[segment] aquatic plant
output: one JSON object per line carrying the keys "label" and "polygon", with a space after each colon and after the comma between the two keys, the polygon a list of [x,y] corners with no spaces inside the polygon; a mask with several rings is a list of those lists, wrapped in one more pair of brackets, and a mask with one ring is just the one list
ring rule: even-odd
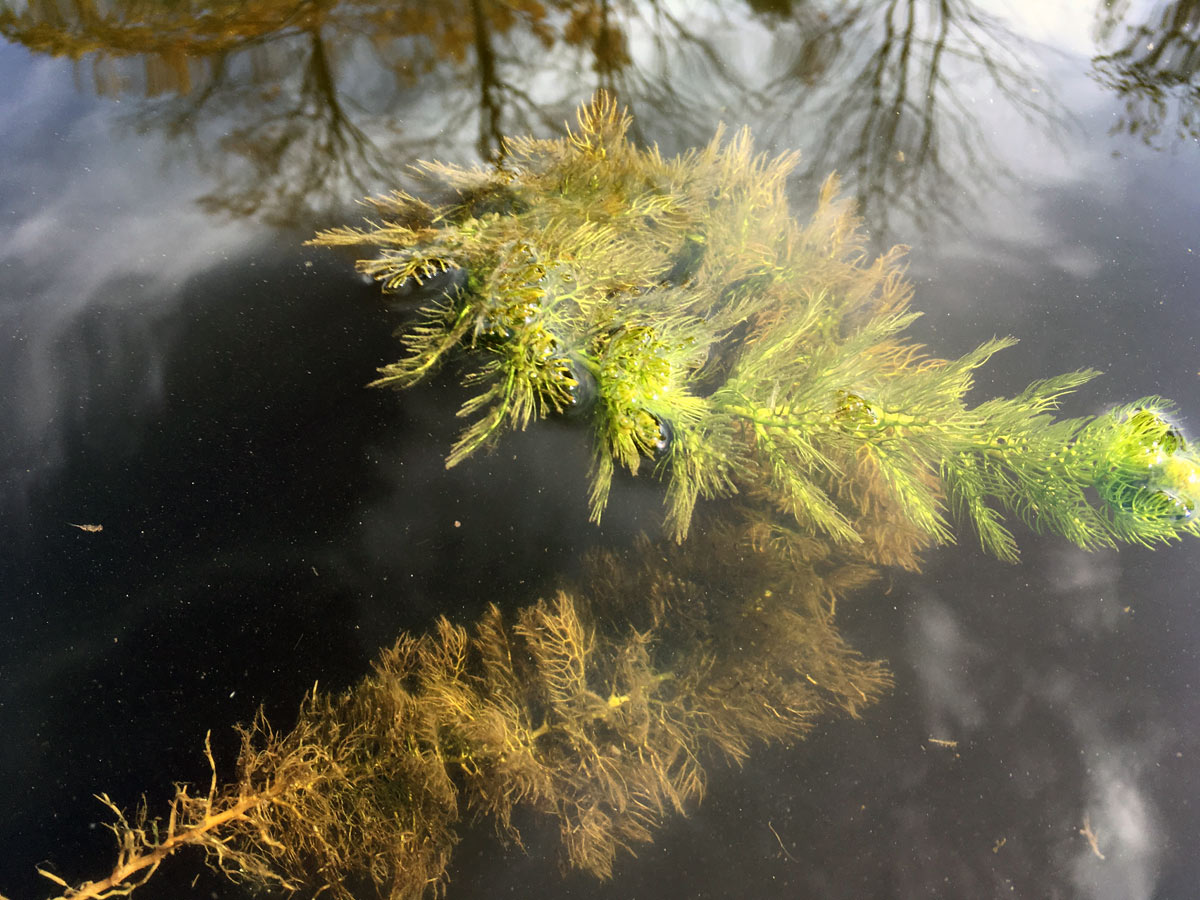
{"label": "aquatic plant", "polygon": [[707,759],[745,760],[756,741],[799,736],[825,711],[855,712],[876,699],[891,680],[881,664],[863,659],[842,641],[833,625],[830,596],[866,583],[870,572],[851,563],[808,565],[756,548],[752,534],[735,520],[710,520],[704,532],[682,547],[643,543],[632,559],[602,553],[591,560],[584,587],[506,615],[493,605],[470,631],[443,618],[428,635],[406,636],[380,654],[371,674],[344,694],[310,692],[291,731],[276,731],[261,714],[243,730],[236,777],[219,787],[215,763],[210,788],[200,794],[181,784],[164,819],[122,815],[113,802],[119,859],[108,877],[74,886],[43,868],[67,898],[104,898],[127,894],[152,875],[164,859],[185,846],[203,847],[211,863],[233,880],[257,887],[308,888],[349,900],[367,891],[395,900],[420,897],[442,882],[462,818],[489,815],[504,838],[521,840],[512,815],[520,806],[558,823],[566,864],[606,878],[618,851],[649,840],[663,817],[683,811],[703,794]]}
{"label": "aquatic plant", "polygon": [[[914,318],[899,249],[867,262],[858,224],[830,177],[810,223],[799,225],[788,209],[784,182],[797,156],[756,156],[747,130],[675,159],[633,146],[625,137],[631,119],[602,93],[580,111],[576,126],[564,139],[511,139],[503,166],[471,169],[426,162],[420,168],[453,189],[454,199],[436,206],[402,192],[370,201],[379,218],[365,227],[327,230],[314,243],[377,250],[357,265],[390,292],[434,278],[446,286],[404,333],[405,357],[380,369],[375,385],[407,387],[426,377],[452,354],[461,351],[474,394],[458,412],[469,422],[446,459],[451,467],[536,418],[569,410],[589,415],[596,436],[590,499],[593,519],[602,516],[616,467],[651,469],[666,482],[666,526],[678,540],[686,538],[697,499],[749,494],[792,516],[799,527],[844,544],[884,538],[865,534],[867,512],[879,505],[898,510],[935,543],[951,540],[950,509],[974,525],[985,548],[1006,560],[1017,555],[1003,512],[1089,548],[1124,541],[1148,543],[1196,532],[1193,452],[1171,424],[1167,403],[1152,397],[1096,418],[1053,420],[1059,398],[1098,374],[1090,369],[1038,380],[1017,396],[966,405],[975,370],[1013,339],[991,339],[957,360],[934,359],[902,334]],[[1170,434],[1171,449],[1149,449],[1159,431]]]}
{"label": "aquatic plant", "polygon": [[243,729],[236,774],[223,784],[214,770],[207,792],[180,785],[163,819],[114,810],[118,860],[108,877],[75,885],[44,869],[66,898],[107,898],[130,893],[181,847],[196,846],[233,881],[350,897],[417,898],[441,886],[463,818],[486,815],[508,839],[521,840],[513,815],[522,807],[558,824],[566,863],[604,878],[620,850],[651,839],[659,822],[700,798],[711,759],[745,760],[754,743],[798,736],[825,711],[856,713],[889,686],[889,674],[842,642],[833,620],[837,601],[869,584],[881,564],[917,568],[922,548],[952,539],[952,515],[972,523],[986,548],[1010,560],[1017,553],[1004,513],[1086,546],[1163,541],[1196,532],[1198,459],[1162,400],[1151,397],[1091,418],[1054,420],[1058,399],[1096,374],[1088,370],[1040,380],[1016,396],[966,405],[975,369],[1011,341],[995,338],[957,360],[934,359],[902,335],[914,315],[897,250],[868,261],[854,216],[828,180],[811,223],[799,225],[788,212],[783,185],[795,157],[756,157],[746,132],[670,161],[625,139],[629,119],[602,94],[580,112],[577,128],[560,140],[513,139],[503,165],[485,170],[425,164],[454,190],[454,199],[438,206],[401,192],[375,201],[377,223],[322,233],[316,243],[377,248],[359,267],[396,292],[422,282],[429,298],[403,333],[407,355],[382,369],[376,385],[412,386],[456,355],[475,393],[459,411],[469,422],[446,460],[457,465],[541,417],[570,412],[587,417],[594,433],[591,512],[603,513],[617,469],[651,470],[666,482],[668,540],[644,540],[630,557],[599,553],[576,586],[510,614],[492,606],[470,629],[443,619],[426,636],[405,636],[379,656],[372,673],[343,694],[309,693],[292,730],[278,731],[261,715]]}

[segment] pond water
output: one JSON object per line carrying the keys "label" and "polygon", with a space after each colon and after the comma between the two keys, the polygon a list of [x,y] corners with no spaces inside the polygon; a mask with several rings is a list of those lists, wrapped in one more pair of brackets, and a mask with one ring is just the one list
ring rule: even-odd
{"label": "pond water", "polygon": [[[376,367],[396,358],[395,318],[347,255],[302,245],[316,229],[359,218],[357,197],[415,183],[406,166],[421,158],[471,163],[492,157],[502,134],[558,135],[576,106],[604,86],[632,110],[636,140],[674,154],[707,142],[719,123],[750,126],[761,149],[804,153],[789,190],[796,215],[807,217],[822,177],[836,169],[859,203],[874,249],[909,244],[918,338],[950,358],[997,334],[1022,339],[981,371],[974,397],[1013,394],[1034,378],[1092,365],[1105,373],[1066,401],[1075,416],[1153,394],[1174,399],[1184,431],[1200,435],[1200,5],[1193,2],[1043,3],[534,0],[452,2],[0,3],[0,623],[0,892],[14,900],[55,893],[37,865],[75,881],[107,874],[114,858],[101,791],[124,807],[164,808],[176,780],[206,785],[205,733],[226,767],[237,751],[233,727],[260,707],[285,724],[311,685],[340,690],[363,676],[380,647],[443,616],[469,624],[491,603],[518,609],[578,572],[582,553],[660,531],[661,486],[646,478],[619,482],[601,528],[587,522],[588,433],[575,421],[542,422],[451,471],[442,466],[463,394],[450,373],[404,393],[364,390]],[[559,871],[556,827],[530,822],[524,849],[499,842],[487,821],[462,830],[445,896],[934,898],[938,897],[1189,898],[1200,883],[1200,624],[1195,543],[1085,553],[1058,538],[1017,530],[1023,559],[1013,566],[984,556],[971,538],[929,554],[921,574],[896,573],[837,607],[842,635],[868,657],[888,660],[896,687],[857,719],[823,718],[805,741],[758,747],[740,769],[712,761],[705,801],[619,861],[610,881]],[[244,894],[185,850],[137,895],[235,897]]]}

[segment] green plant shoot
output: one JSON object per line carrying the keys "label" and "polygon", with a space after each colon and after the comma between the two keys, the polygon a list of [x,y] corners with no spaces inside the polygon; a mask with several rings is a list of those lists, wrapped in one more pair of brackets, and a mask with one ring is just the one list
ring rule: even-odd
{"label": "green plant shoot", "polygon": [[404,358],[381,368],[375,385],[405,388],[427,377],[453,353],[463,353],[474,394],[458,412],[468,423],[446,458],[450,467],[540,417],[571,411],[588,416],[595,438],[589,505],[597,521],[606,506],[615,469],[651,470],[666,483],[666,526],[677,540],[686,537],[698,499],[750,495],[794,520],[803,531],[846,543],[863,542],[879,503],[900,510],[931,544],[951,541],[953,518],[969,521],[987,550],[1006,560],[1017,557],[1006,515],[1090,548],[1125,541],[1147,544],[1197,532],[1197,456],[1172,421],[1169,403],[1151,397],[1091,419],[1054,420],[1059,399],[1098,373],[1081,370],[1035,382],[1017,396],[966,405],[976,369],[1013,339],[991,339],[956,361],[933,358],[903,334],[914,318],[899,247],[873,261],[866,258],[860,226],[830,176],[811,222],[801,226],[789,211],[784,188],[796,154],[771,159],[754,153],[748,132],[717,136],[704,148],[669,160],[626,139],[630,120],[606,94],[598,94],[564,139],[511,139],[501,166],[467,169],[431,162],[419,167],[454,191],[454,200],[435,206],[402,192],[370,201],[379,217],[364,227],[324,231],[313,243],[379,248],[357,266],[389,291],[425,283],[435,296],[403,333]]}

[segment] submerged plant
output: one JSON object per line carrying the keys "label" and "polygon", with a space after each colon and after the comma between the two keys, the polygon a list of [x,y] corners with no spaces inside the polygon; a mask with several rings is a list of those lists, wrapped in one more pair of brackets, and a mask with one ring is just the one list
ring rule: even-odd
{"label": "submerged plant", "polygon": [[1004,513],[1088,547],[1123,541],[1151,543],[1197,532],[1200,461],[1159,398],[1148,398],[1089,419],[1053,419],[1058,400],[1095,374],[1081,371],[1038,381],[1016,396],[966,405],[974,371],[1010,340],[991,340],[958,360],[933,359],[901,334],[913,318],[897,251],[867,261],[856,221],[830,178],[811,222],[801,227],[788,213],[783,184],[795,157],[755,157],[746,132],[670,161],[627,142],[628,119],[603,94],[581,111],[577,128],[561,140],[515,139],[501,168],[469,170],[427,163],[458,195],[437,207],[403,193],[373,201],[382,219],[366,228],[325,232],[317,243],[381,248],[358,266],[394,291],[420,281],[439,289],[405,333],[406,357],[382,369],[377,385],[411,386],[459,353],[476,394],[459,411],[469,422],[447,459],[452,466],[537,418],[572,411],[589,416],[595,438],[590,505],[601,515],[617,468],[650,468],[666,482],[668,542],[643,541],[631,560],[608,554],[593,558],[581,585],[509,615],[493,607],[470,629],[443,620],[425,637],[405,636],[380,656],[371,675],[343,694],[310,693],[291,731],[277,731],[261,716],[244,729],[236,775],[223,785],[215,773],[206,793],[180,785],[164,819],[117,814],[118,860],[109,877],[76,885],[44,870],[69,899],[126,895],[183,846],[203,846],[211,863],[237,881],[351,898],[367,890],[392,900],[420,897],[441,885],[464,816],[488,815],[502,835],[520,841],[513,814],[523,807],[557,823],[568,864],[607,877],[619,850],[649,840],[660,821],[700,798],[710,759],[744,760],[755,742],[798,736],[824,711],[856,712],[889,686],[888,673],[844,644],[833,623],[836,601],[870,582],[879,564],[917,568],[922,548],[950,539],[953,513],[973,524],[986,548],[1005,559],[1017,555]]}
{"label": "submerged plant", "polygon": [[882,664],[864,659],[842,641],[833,625],[830,597],[870,579],[863,567],[850,563],[801,565],[778,553],[763,552],[746,526],[724,519],[683,547],[643,544],[633,560],[604,554],[592,559],[585,587],[506,615],[494,606],[469,630],[442,619],[427,636],[404,636],[376,660],[373,673],[342,695],[311,691],[291,731],[276,731],[262,715],[243,730],[236,777],[219,787],[216,770],[206,793],[180,786],[164,820],[117,812],[118,861],[109,877],[73,886],[43,868],[67,898],[108,898],[126,894],[151,876],[164,859],[185,846],[203,847],[213,865],[233,880],[257,887],[316,890],[345,900],[371,893],[396,900],[421,897],[443,882],[461,819],[487,815],[504,838],[521,840],[512,815],[521,807],[558,823],[566,864],[607,878],[618,851],[649,840],[664,817],[687,810],[704,792],[706,763],[715,757],[742,762],[755,742],[799,736],[825,711],[856,711],[874,701],[891,680]]}
{"label": "submerged plant", "polygon": [[[448,286],[404,333],[405,357],[382,368],[374,385],[407,387],[426,377],[453,353],[463,352],[474,393],[458,413],[469,422],[446,460],[451,467],[533,419],[570,410],[588,414],[595,434],[590,511],[600,518],[618,465],[637,473],[647,466],[666,482],[667,529],[678,539],[686,538],[698,498],[749,494],[788,514],[802,528],[841,543],[863,542],[876,504],[901,510],[933,543],[951,540],[950,509],[974,525],[986,550],[1015,559],[1016,545],[1002,518],[1006,512],[1088,548],[1124,541],[1150,543],[1197,531],[1195,455],[1170,422],[1168,405],[1153,397],[1094,419],[1053,420],[1059,398],[1097,374],[1086,370],[1037,381],[1017,396],[966,406],[974,371],[1012,339],[992,339],[956,361],[931,358],[902,334],[913,319],[898,249],[868,263],[859,226],[830,177],[811,222],[801,226],[788,211],[784,184],[797,156],[755,156],[748,131],[671,160],[632,145],[625,136],[631,120],[603,93],[580,111],[575,129],[559,140],[514,139],[502,166],[468,169],[428,162],[420,168],[456,191],[455,200],[436,206],[402,192],[370,201],[380,218],[365,227],[325,231],[314,243],[379,249],[358,266],[390,291],[433,278]],[[1156,430],[1173,435],[1170,450],[1155,439]]]}

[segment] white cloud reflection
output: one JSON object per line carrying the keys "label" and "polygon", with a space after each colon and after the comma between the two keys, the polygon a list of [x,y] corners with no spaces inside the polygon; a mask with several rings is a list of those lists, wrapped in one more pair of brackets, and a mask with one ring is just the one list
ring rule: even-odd
{"label": "white cloud reflection", "polygon": [[[1147,900],[1154,895],[1164,834],[1145,776],[1146,761],[1156,758],[1166,737],[1166,726],[1158,720],[1157,706],[1138,684],[1114,691],[1111,683],[1081,676],[1081,665],[1069,665],[1029,686],[1031,690],[1041,690],[1050,705],[1064,717],[1078,743],[1080,758],[1084,760],[1083,813],[1072,859],[1063,862],[1081,895],[1101,900]],[[1076,633],[1095,638],[1115,631],[1130,619],[1120,595],[1121,569],[1117,551],[1089,552],[1065,546],[1051,554],[1047,568],[1054,602]],[[1115,724],[1132,710],[1136,712],[1137,729]]]}
{"label": "white cloud reflection", "polygon": [[933,735],[966,735],[974,732],[984,724],[984,713],[980,698],[972,686],[973,670],[986,655],[985,648],[966,633],[952,609],[946,604],[930,595],[917,608],[914,633],[910,641],[912,658],[922,690],[929,733]]}
{"label": "white cloud reflection", "polygon": [[[917,603],[909,633],[909,662],[916,674],[922,720],[929,735],[959,741],[959,751],[987,771],[999,767],[1009,778],[980,785],[999,810],[995,822],[1015,821],[1023,840],[1037,839],[1043,821],[1050,840],[1046,887],[1065,882],[1075,896],[1104,900],[1149,900],[1154,896],[1168,837],[1150,771],[1170,739],[1170,724],[1151,686],[1123,676],[1113,647],[1119,647],[1131,620],[1120,594],[1122,571],[1116,551],[1093,553],[1063,547],[1028,565],[1029,584],[1002,586],[1003,595],[962,589],[953,605],[932,592]],[[1008,865],[1018,872],[1033,861],[1013,857]],[[1017,854],[1018,839],[1004,852]],[[990,607],[970,609],[966,601]]]}
{"label": "white cloud reflection", "polygon": [[163,164],[171,155],[162,138],[115,132],[109,101],[96,101],[92,113],[64,121],[52,98],[64,96],[62,67],[52,73],[44,64],[0,112],[0,152],[5,160],[5,175],[0,181],[0,205],[10,211],[0,236],[0,270],[6,274],[0,317],[5,347],[0,356],[0,377],[7,386],[0,395],[8,442],[1,459],[12,496],[4,504],[8,511],[63,460],[64,440],[72,422],[97,411],[86,408],[100,374],[118,372],[125,390],[121,420],[161,402],[165,322],[176,311],[190,277],[252,247],[252,233],[245,225],[217,221],[197,208],[194,199],[201,187],[193,170]]}
{"label": "white cloud reflection", "polygon": [[1061,51],[1087,56],[1095,51],[1094,29],[1097,7],[1095,0],[1055,0],[1051,3],[1044,0],[994,0],[983,5],[994,8],[997,14],[1005,16],[1021,34]]}
{"label": "white cloud reflection", "polygon": [[1072,673],[1061,672],[1045,681],[1044,690],[1056,709],[1062,710],[1078,745],[1079,755],[1084,762],[1083,809],[1072,849],[1062,863],[1081,895],[1099,900],[1149,900],[1154,894],[1165,835],[1145,780],[1146,761],[1156,758],[1166,733],[1153,721],[1144,723],[1135,734],[1113,728],[1110,711],[1128,703],[1130,698],[1114,697]]}

